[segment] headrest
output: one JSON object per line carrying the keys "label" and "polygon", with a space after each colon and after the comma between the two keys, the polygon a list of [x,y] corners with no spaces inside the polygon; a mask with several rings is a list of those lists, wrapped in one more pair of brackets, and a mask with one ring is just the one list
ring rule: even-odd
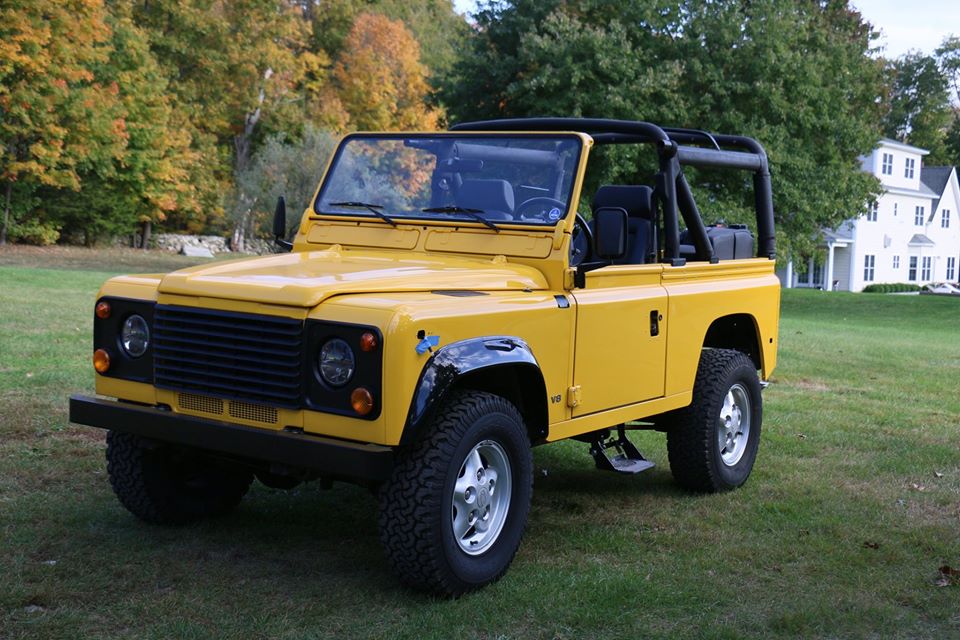
{"label": "headrest", "polygon": [[484,211],[498,211],[513,214],[515,203],[513,187],[508,181],[496,179],[472,179],[464,180],[457,194],[456,200],[458,205],[462,207],[480,209]]}
{"label": "headrest", "polygon": [[625,209],[630,218],[641,218],[649,220],[653,219],[653,189],[645,185],[604,185],[599,188],[594,197],[592,207],[594,211],[602,207],[616,207]]}

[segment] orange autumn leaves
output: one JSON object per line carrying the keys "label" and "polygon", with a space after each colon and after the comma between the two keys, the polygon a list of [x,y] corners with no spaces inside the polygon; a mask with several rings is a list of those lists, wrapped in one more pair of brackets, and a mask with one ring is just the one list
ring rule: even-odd
{"label": "orange autumn leaves", "polygon": [[346,40],[344,49],[333,68],[332,75],[338,90],[338,98],[343,108],[349,115],[348,126],[352,129],[372,131],[389,130],[431,130],[436,129],[443,114],[439,109],[428,105],[425,100],[430,91],[427,79],[427,69],[420,61],[420,45],[402,22],[376,14],[359,14]]}

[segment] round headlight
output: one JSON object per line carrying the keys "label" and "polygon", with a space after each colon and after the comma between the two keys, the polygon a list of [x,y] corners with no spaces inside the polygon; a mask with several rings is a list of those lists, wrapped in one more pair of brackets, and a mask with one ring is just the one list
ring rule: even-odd
{"label": "round headlight", "polygon": [[121,331],[120,342],[125,353],[131,357],[136,358],[144,355],[148,347],[150,339],[150,332],[146,321],[142,316],[134,314],[127,318],[124,323]]}
{"label": "round headlight", "polygon": [[322,345],[318,358],[319,371],[324,381],[330,385],[338,387],[344,385],[352,378],[355,368],[355,358],[353,350],[344,340],[337,338],[332,338]]}

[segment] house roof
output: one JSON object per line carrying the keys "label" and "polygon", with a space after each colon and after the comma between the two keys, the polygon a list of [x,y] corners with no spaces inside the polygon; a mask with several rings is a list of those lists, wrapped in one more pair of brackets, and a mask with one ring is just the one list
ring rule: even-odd
{"label": "house roof", "polygon": [[883,137],[879,141],[881,146],[897,147],[903,150],[909,151],[923,155],[929,154],[928,150],[910,145],[906,143],[894,139]]}
{"label": "house roof", "polygon": [[934,202],[931,211],[931,216],[933,216],[939,204],[939,202],[949,181],[950,176],[954,169],[952,166],[930,166],[921,168],[920,179],[922,184],[935,193]]}
{"label": "house roof", "polygon": [[885,185],[884,188],[885,192],[893,193],[899,195],[903,195],[936,199],[940,197],[940,193],[937,193],[932,190],[926,185],[921,182],[918,189],[911,189]]}
{"label": "house roof", "polygon": [[934,242],[924,234],[915,234],[909,241],[908,245],[913,246],[935,246],[935,242]]}
{"label": "house roof", "polygon": [[[849,228],[845,229],[843,224],[840,229],[834,230],[824,229],[823,231],[824,241],[829,244],[832,243],[845,244],[851,242],[853,239]],[[844,233],[846,230],[848,233]]]}

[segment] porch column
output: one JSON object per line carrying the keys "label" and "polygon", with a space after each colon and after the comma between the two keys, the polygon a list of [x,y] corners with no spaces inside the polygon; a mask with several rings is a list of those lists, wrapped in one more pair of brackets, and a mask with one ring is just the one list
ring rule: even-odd
{"label": "porch column", "polygon": [[824,290],[833,291],[834,256],[834,251],[835,247],[834,243],[828,243],[828,251],[825,275],[826,280],[824,286]]}
{"label": "porch column", "polygon": [[808,259],[807,271],[806,275],[807,281],[807,285],[812,288],[815,284],[814,279],[814,260],[812,257]]}
{"label": "porch column", "polygon": [[789,289],[793,287],[793,283],[794,273],[793,262],[791,258],[787,263],[786,269],[785,282],[785,287]]}

